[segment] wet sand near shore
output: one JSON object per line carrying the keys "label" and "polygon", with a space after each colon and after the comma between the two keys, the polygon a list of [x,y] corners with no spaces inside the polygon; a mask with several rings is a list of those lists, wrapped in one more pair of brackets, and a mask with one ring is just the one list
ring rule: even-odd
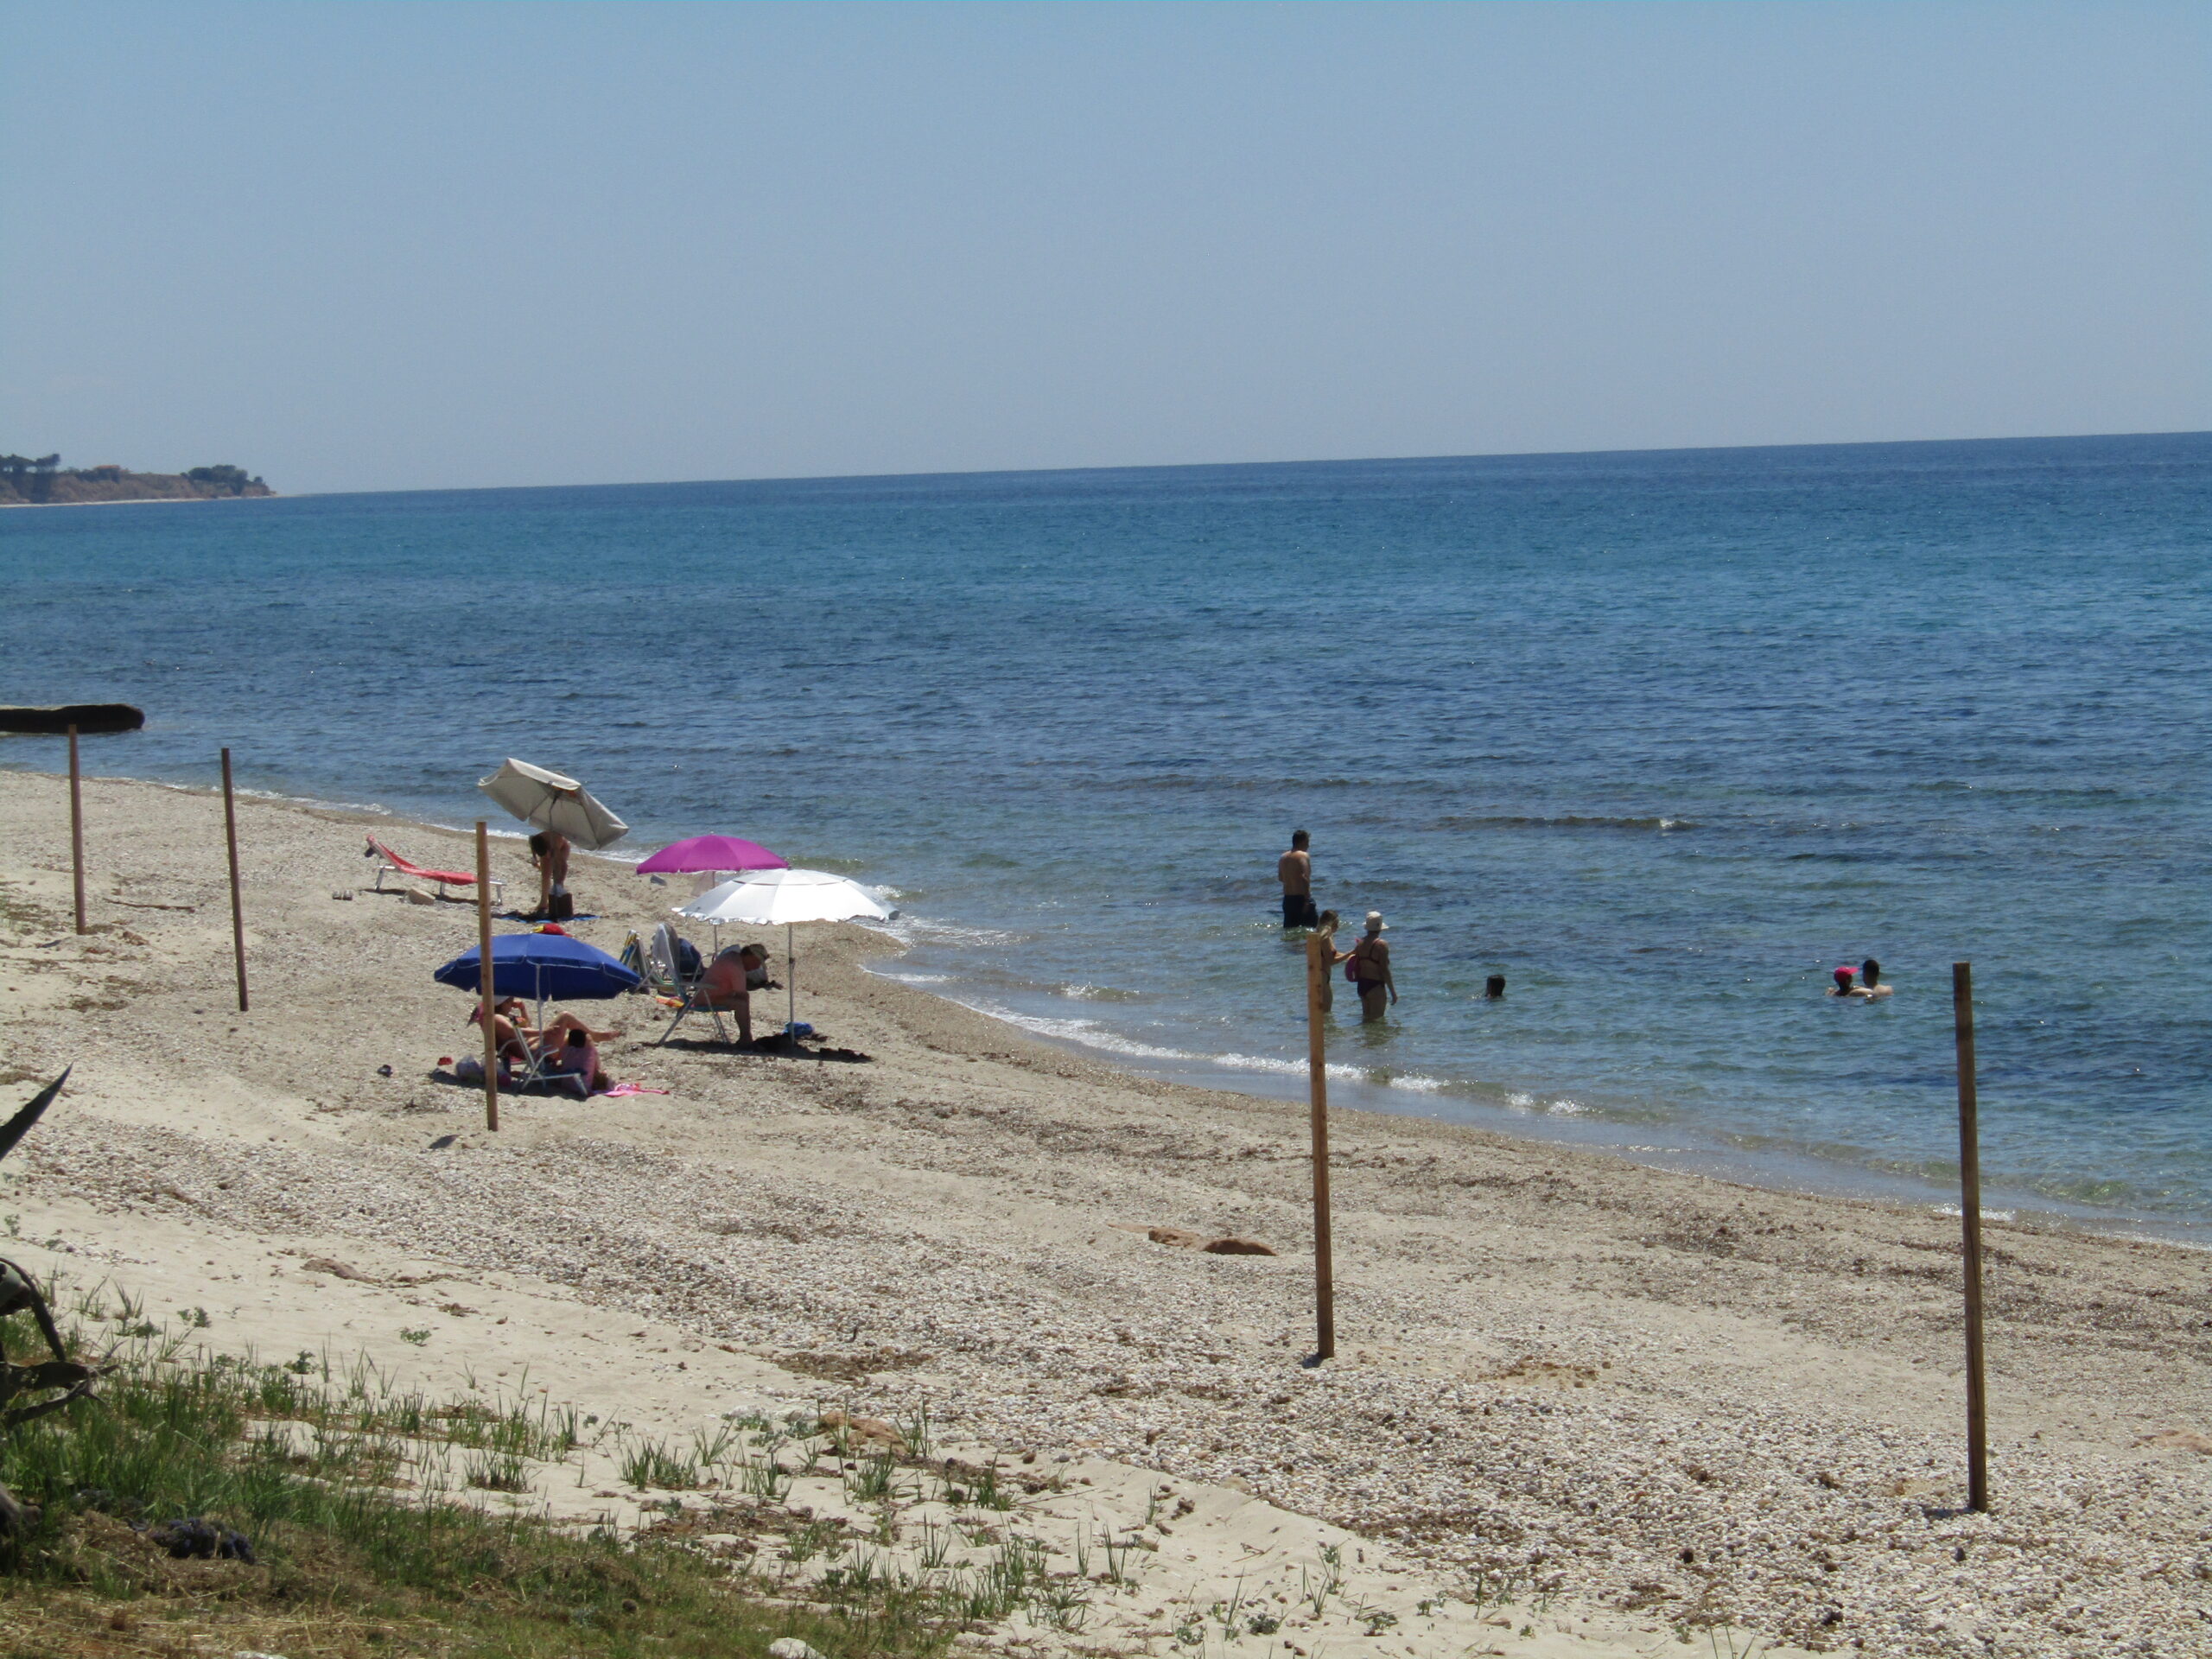
{"label": "wet sand near shore", "polygon": [[[1149,1544],[1136,1591],[1103,1594],[1081,1648],[1174,1651],[1182,1607],[1280,1593],[1281,1630],[1208,1647],[1247,1654],[1706,1651],[1708,1627],[1804,1649],[1890,1654],[2177,1654],[2212,1645],[2212,1255],[2029,1224],[1989,1224],[1993,1513],[1964,1515],[1956,1223],[1869,1204],[1764,1192],[1426,1120],[1345,1112],[1335,1122],[1339,1360],[1310,1370],[1312,1264],[1302,1107],[1129,1076],[866,970],[897,943],[853,926],[801,930],[801,1016],[869,1064],[797,1062],[660,1034],[642,999],[597,1005],[627,1032],[602,1052],[615,1076],[671,1093],[610,1100],[509,1099],[498,1135],[483,1130],[480,1094],[430,1079],[435,1058],[469,1051],[467,1001],[429,973],[474,941],[474,909],[368,892],[365,826],[423,864],[467,867],[464,836],[315,807],[240,804],[254,1009],[234,1009],[219,803],[204,794],[104,779],[86,785],[92,936],[70,935],[67,785],[43,775],[0,772],[0,1064],[19,1085],[75,1065],[70,1091],[4,1167],[22,1238],[19,1256],[210,1312],[210,1341],[365,1351],[399,1373],[511,1381],[677,1432],[758,1402],[829,1402],[891,1418],[925,1402],[944,1440],[1063,1474],[1051,1504],[1119,1505]],[[575,930],[610,950],[684,893],[582,857],[571,883],[598,918]],[[1339,1605],[1301,1624],[1296,1592],[1327,1546],[1345,1563]],[[1274,1255],[1209,1255],[1151,1233],[1255,1238]],[[535,890],[517,843],[498,852],[511,897]]]}

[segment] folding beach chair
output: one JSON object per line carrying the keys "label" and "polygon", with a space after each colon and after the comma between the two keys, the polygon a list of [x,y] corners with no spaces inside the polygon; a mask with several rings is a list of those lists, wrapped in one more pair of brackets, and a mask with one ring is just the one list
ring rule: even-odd
{"label": "folding beach chair", "polygon": [[[474,887],[476,879],[474,874],[439,870],[419,866],[396,854],[372,835],[367,836],[367,855],[379,860],[374,889],[380,892],[382,874],[389,872],[404,878],[436,883],[439,897],[445,898],[448,886]],[[502,902],[503,883],[498,877],[491,880],[494,904]]]}
{"label": "folding beach chair", "polygon": [[[553,1069],[549,1063],[551,1057],[545,1042],[545,1033],[542,1025],[535,1038],[523,1038],[521,1044],[524,1058],[518,1063],[502,1053],[502,1088],[519,1092],[537,1084],[563,1093],[574,1092],[588,1098],[588,1078],[579,1087],[580,1073]],[[543,1004],[539,1005],[539,1020],[544,1020]]]}
{"label": "folding beach chair", "polygon": [[697,973],[688,975],[683,971],[682,943],[669,924],[658,926],[647,950],[647,978],[655,990],[681,1001],[681,1007],[655,1046],[665,1045],[689,1014],[696,1010],[707,1014],[713,1020],[719,1040],[731,1040],[720,1013],[701,1001],[707,963],[702,959]]}

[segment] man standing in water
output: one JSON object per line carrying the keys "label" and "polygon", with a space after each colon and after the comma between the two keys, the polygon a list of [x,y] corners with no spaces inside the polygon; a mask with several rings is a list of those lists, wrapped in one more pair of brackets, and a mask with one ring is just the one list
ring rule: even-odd
{"label": "man standing in water", "polygon": [[1389,946],[1381,936],[1387,927],[1379,912],[1370,911],[1366,915],[1364,936],[1353,946],[1351,957],[1360,996],[1363,1025],[1383,1020],[1388,1006],[1398,1000],[1390,968]]}
{"label": "man standing in water", "polygon": [[1285,930],[1314,925],[1318,915],[1311,893],[1310,833],[1302,829],[1294,831],[1290,849],[1279,857],[1278,874],[1282,887],[1282,925]]}

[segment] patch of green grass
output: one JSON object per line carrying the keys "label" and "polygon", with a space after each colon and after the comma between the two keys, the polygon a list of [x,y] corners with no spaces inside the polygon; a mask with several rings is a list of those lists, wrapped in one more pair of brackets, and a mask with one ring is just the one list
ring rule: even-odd
{"label": "patch of green grass", "polygon": [[795,1479],[793,1472],[784,1467],[772,1450],[757,1461],[746,1461],[739,1465],[740,1491],[767,1503],[781,1503],[789,1495]]}
{"label": "patch of green grass", "polygon": [[466,1479],[468,1485],[484,1490],[519,1493],[530,1489],[529,1468],[522,1459],[511,1452],[488,1452],[470,1457],[467,1465]]}
{"label": "patch of green grass", "polygon": [[[672,1543],[596,1529],[582,1535],[525,1513],[491,1513],[449,1489],[443,1471],[451,1447],[470,1439],[469,1478],[498,1491],[524,1484],[524,1459],[574,1435],[573,1417],[468,1401],[466,1410],[391,1391],[372,1373],[330,1376],[327,1361],[272,1366],[148,1338],[124,1340],[93,1404],[81,1404],[22,1427],[0,1441],[0,1480],[43,1515],[0,1559],[0,1650],[67,1658],[211,1650],[481,1656],[487,1659],[759,1658],[771,1640],[797,1635],[834,1659],[937,1659],[957,1628],[935,1601],[880,1582],[845,1586],[831,1605],[780,1602],[744,1572]],[[195,1516],[246,1535],[258,1561],[173,1560],[143,1535],[146,1523]],[[98,1353],[115,1338],[77,1331],[72,1348]],[[128,1303],[118,1325],[145,1323]],[[0,1327],[26,1351],[28,1333]]]}
{"label": "patch of green grass", "polygon": [[622,1478],[629,1484],[637,1489],[688,1490],[698,1485],[698,1468],[694,1459],[678,1455],[670,1445],[656,1440],[642,1441],[624,1453],[620,1464]]}
{"label": "patch of green grass", "polygon": [[899,1492],[898,1466],[892,1455],[883,1454],[861,1459],[845,1478],[844,1485],[850,1497],[857,1503],[877,1503],[894,1498]]}

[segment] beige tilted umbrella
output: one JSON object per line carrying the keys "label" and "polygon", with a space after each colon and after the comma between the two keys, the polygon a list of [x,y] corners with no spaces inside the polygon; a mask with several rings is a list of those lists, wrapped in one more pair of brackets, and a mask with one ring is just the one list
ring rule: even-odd
{"label": "beige tilted umbrella", "polygon": [[563,835],[573,845],[592,852],[613,844],[627,834],[628,826],[589,794],[573,779],[510,758],[496,773],[480,780],[478,788],[516,817],[540,829]]}

